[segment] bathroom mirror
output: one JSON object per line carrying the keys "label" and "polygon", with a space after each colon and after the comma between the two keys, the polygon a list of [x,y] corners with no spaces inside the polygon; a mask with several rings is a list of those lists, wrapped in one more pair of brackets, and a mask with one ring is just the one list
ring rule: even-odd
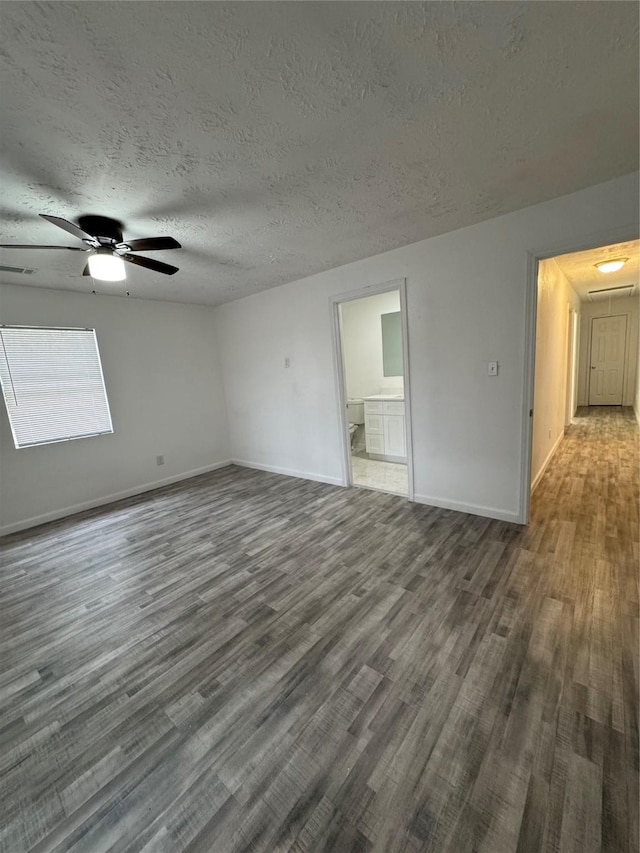
{"label": "bathroom mirror", "polygon": [[402,336],[401,331],[400,312],[381,314],[382,334],[383,370],[383,376],[403,376]]}

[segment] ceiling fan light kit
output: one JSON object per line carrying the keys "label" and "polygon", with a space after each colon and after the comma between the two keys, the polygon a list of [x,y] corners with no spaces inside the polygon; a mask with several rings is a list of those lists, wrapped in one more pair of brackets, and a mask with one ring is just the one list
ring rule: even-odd
{"label": "ceiling fan light kit", "polygon": [[118,282],[126,279],[125,261],[162,274],[174,275],[180,268],[149,258],[142,257],[132,252],[175,249],[182,248],[180,243],[171,237],[155,237],[124,241],[121,222],[107,217],[89,215],[80,217],[77,225],[60,217],[40,213],[42,218],[80,239],[86,245],[82,247],[46,245],[0,244],[0,248],[35,249],[61,249],[90,253],[83,274],[101,281]]}
{"label": "ceiling fan light kit", "polygon": [[94,278],[102,281],[113,282],[118,282],[126,279],[125,263],[122,258],[108,249],[98,249],[95,253],[89,256],[88,262],[89,274]]}

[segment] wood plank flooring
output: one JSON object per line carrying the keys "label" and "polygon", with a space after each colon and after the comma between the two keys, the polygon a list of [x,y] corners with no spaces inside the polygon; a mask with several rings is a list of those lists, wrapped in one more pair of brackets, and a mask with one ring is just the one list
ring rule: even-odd
{"label": "wood plank flooring", "polygon": [[345,851],[411,851],[512,853],[612,851],[638,853],[638,432],[630,409],[581,410],[535,494],[528,528],[409,503],[400,497],[231,468],[14,536],[3,542],[0,581],[0,847],[4,851],[123,851],[211,853]]}

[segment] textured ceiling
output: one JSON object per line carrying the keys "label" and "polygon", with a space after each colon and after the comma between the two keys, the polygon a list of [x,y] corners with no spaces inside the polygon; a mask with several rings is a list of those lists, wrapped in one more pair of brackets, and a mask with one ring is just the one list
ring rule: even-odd
{"label": "textured ceiling", "polygon": [[[620,287],[629,285],[638,287],[640,275],[640,240],[635,240],[563,255],[554,259],[581,299],[588,299],[589,290]],[[604,274],[598,271],[595,265],[608,259],[628,258],[627,262],[622,269],[616,272]]]}
{"label": "textured ceiling", "polygon": [[[494,3],[315,2],[285,3],[126,2],[44,3],[1,3],[1,116],[3,161],[0,242],[74,243],[36,215],[40,212],[76,219],[79,214],[94,213],[120,217],[130,238],[170,234],[185,248],[153,255],[182,268],[171,278],[128,266],[128,287],[134,296],[216,304],[583,188],[634,171],[638,165],[638,5],[632,2]],[[75,253],[0,250],[0,263],[36,268],[30,277],[1,273],[3,282],[86,290],[88,280],[79,276],[85,258]]]}

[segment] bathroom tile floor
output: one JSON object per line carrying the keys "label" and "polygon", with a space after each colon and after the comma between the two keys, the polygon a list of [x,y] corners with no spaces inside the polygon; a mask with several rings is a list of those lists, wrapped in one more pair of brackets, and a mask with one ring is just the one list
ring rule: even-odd
{"label": "bathroom tile floor", "polygon": [[352,454],[352,466],[353,484],[362,487],[375,489],[400,495],[408,496],[408,473],[407,466],[403,464],[373,460],[360,455]]}

